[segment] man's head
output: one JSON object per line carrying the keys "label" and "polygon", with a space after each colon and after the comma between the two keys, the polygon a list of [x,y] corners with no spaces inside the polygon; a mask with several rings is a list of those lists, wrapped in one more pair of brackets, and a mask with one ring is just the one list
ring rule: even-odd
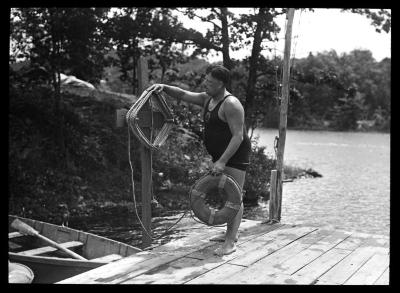
{"label": "man's head", "polygon": [[207,68],[206,73],[207,74],[205,82],[206,88],[206,93],[211,96],[214,96],[225,90],[226,87],[229,82],[230,77],[230,73],[228,69],[221,65],[212,65]]}

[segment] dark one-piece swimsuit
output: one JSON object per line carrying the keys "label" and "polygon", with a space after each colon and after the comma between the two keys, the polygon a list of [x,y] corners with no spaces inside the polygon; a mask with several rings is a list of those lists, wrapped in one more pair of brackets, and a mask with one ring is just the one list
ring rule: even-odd
{"label": "dark one-piece swimsuit", "polygon": [[[203,137],[206,149],[212,157],[213,162],[215,162],[222,156],[229,144],[232,137],[232,134],[228,124],[220,119],[218,116],[218,110],[225,99],[231,95],[229,94],[222,99],[214,108],[211,112],[208,108],[211,100],[211,98],[208,100],[205,106],[203,115],[204,123],[204,135]],[[251,143],[247,133],[245,125],[243,127],[243,139],[238,149],[226,164],[226,166],[245,171],[249,165],[250,154],[251,150]]]}

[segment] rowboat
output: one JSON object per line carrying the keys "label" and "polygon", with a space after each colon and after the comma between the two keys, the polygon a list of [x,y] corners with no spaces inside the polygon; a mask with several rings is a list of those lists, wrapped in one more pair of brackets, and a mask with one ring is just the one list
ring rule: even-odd
{"label": "rowboat", "polygon": [[[9,261],[19,263],[27,266],[34,272],[34,279],[32,283],[54,283],[79,274],[117,260],[124,258],[142,251],[141,249],[113,240],[86,232],[77,230],[67,227],[11,215],[9,215]],[[75,259],[61,250],[49,245],[48,243],[37,237],[29,235],[25,235],[12,227],[11,224],[16,218],[27,224],[44,236],[54,241],[64,247],[82,256],[85,260]]]}

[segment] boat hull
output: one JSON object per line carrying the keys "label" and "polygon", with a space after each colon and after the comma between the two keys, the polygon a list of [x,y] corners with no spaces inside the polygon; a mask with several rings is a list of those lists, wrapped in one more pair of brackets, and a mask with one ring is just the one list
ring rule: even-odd
{"label": "boat hull", "polygon": [[54,283],[74,276],[96,268],[111,262],[137,253],[141,251],[140,249],[117,241],[82,231],[34,220],[9,215],[9,223],[17,218],[26,223],[35,229],[41,234],[49,238],[58,243],[62,243],[74,241],[82,244],[75,248],[86,260],[73,259],[59,251],[43,253],[28,253],[25,251],[48,246],[48,244],[33,236],[10,236],[10,234],[15,234],[15,229],[9,227],[9,261],[23,264],[29,267],[33,272],[35,276],[32,283]]}
{"label": "boat hull", "polygon": [[55,283],[70,277],[77,275],[106,264],[105,262],[102,263],[96,262],[75,260],[71,259],[63,259],[48,257],[34,257],[19,255],[15,253],[9,253],[9,259],[11,262],[15,262],[23,264],[27,266],[32,270],[34,274],[34,278],[32,283]]}

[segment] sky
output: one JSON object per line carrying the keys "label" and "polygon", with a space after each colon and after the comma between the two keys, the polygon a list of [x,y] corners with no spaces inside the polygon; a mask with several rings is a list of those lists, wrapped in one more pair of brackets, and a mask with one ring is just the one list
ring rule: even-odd
{"label": "sky", "polygon": [[[391,58],[391,31],[387,33],[383,31],[379,33],[375,31],[375,27],[371,26],[371,20],[365,16],[348,12],[340,12],[340,9],[324,8],[326,9],[315,9],[314,12],[296,10],[293,22],[291,56],[298,58],[307,57],[310,51],[314,54],[318,52],[328,51],[334,49],[338,54],[347,53],[355,49],[367,49],[371,51],[373,56],[378,62],[387,57]],[[187,17],[180,14],[179,19],[185,27],[196,29],[204,34],[212,25],[196,19],[191,20]],[[271,43],[271,47],[277,50],[271,53],[278,55],[283,56],[284,42],[285,15],[281,15],[276,21],[281,28],[281,31],[278,35],[281,41],[275,43]],[[231,58],[237,59],[241,59],[251,54],[251,48],[234,52],[230,52]],[[215,62],[222,61],[222,54],[219,53],[207,56],[208,62]],[[229,8],[229,11],[236,13],[245,13],[254,8]],[[264,55],[272,54],[265,51]]]}

